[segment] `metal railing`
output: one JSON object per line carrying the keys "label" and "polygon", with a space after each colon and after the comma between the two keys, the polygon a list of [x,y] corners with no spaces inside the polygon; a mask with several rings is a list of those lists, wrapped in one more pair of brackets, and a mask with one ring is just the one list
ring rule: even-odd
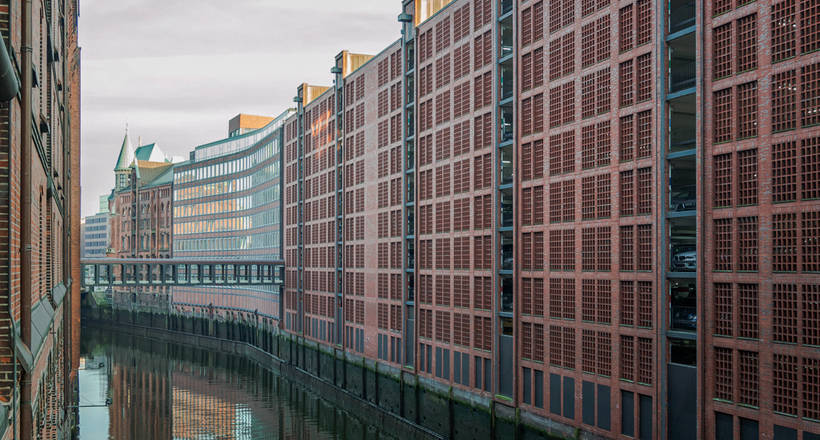
{"label": "metal railing", "polygon": [[80,263],[83,271],[82,287],[107,287],[130,286],[150,287],[161,286],[233,286],[282,285],[284,280],[284,260],[204,260],[176,259],[135,259],[106,258],[102,259],[81,259]]}

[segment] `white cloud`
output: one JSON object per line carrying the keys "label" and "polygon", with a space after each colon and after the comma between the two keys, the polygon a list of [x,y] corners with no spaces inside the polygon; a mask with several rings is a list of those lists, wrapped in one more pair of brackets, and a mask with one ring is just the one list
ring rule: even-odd
{"label": "white cloud", "polygon": [[290,106],[298,84],[305,82],[329,86],[332,79],[329,70],[340,50],[376,54],[400,37],[400,26],[396,19],[400,10],[401,0],[228,0],[82,0],[80,13],[80,44],[82,48],[82,164],[83,216],[96,212],[99,195],[108,193],[113,185],[113,169],[127,122],[134,144],[141,135],[143,143],[158,142],[166,153],[186,156],[194,146],[226,137],[228,120],[239,112],[276,115]]}

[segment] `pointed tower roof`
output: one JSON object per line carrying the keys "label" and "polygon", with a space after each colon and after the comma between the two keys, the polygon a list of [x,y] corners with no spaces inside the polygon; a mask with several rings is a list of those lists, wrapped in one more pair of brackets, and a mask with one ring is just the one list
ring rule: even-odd
{"label": "pointed tower roof", "polygon": [[130,141],[127,128],[119,154],[117,162],[114,171],[122,170],[126,170],[130,167],[133,162],[135,157]]}

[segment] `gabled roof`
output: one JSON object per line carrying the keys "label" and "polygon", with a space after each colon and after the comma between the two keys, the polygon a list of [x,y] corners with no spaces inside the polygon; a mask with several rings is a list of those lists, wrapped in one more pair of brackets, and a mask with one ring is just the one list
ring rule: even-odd
{"label": "gabled roof", "polygon": [[[137,160],[136,165],[137,175],[141,186],[150,186],[158,184],[156,181],[170,170],[173,170],[173,164],[169,162],[158,162]],[[172,180],[172,173],[171,175],[171,182]]]}
{"label": "gabled roof", "polygon": [[153,143],[141,146],[136,149],[135,154],[136,159],[140,161],[163,162],[168,162],[167,158],[156,143]]}
{"label": "gabled roof", "polygon": [[175,164],[169,164],[169,166],[165,168],[165,171],[158,175],[148,184],[145,186],[157,186],[169,184],[173,183],[174,169]]}
{"label": "gabled roof", "polygon": [[131,146],[130,140],[126,131],[121,148],[119,154],[117,162],[114,169],[116,171],[126,170],[130,167],[134,160],[134,153]]}

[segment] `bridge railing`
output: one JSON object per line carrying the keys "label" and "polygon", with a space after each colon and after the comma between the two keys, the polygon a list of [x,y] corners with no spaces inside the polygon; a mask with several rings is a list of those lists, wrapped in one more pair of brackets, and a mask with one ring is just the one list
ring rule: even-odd
{"label": "bridge railing", "polygon": [[80,263],[83,271],[82,283],[83,287],[119,287],[138,286],[143,287],[176,286],[231,286],[282,285],[284,280],[284,261],[280,259],[250,260],[218,260],[105,258],[103,259],[81,259]]}

